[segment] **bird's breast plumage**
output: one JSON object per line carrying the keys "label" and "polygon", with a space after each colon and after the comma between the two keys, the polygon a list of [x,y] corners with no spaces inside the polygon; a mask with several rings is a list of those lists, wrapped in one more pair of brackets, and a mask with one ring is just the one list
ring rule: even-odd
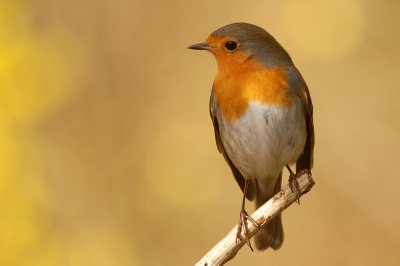
{"label": "bird's breast plumage", "polygon": [[[235,75],[227,76],[222,73],[217,74],[214,84],[212,105],[218,122],[222,142],[229,157],[245,178],[256,178],[264,181],[265,187],[275,187],[272,183],[276,181],[270,177],[277,177],[284,166],[295,163],[303,151],[306,140],[306,127],[305,118],[300,98],[290,92],[290,86],[287,81],[285,69],[280,67],[273,69],[260,69],[256,71],[244,72]],[[272,184],[267,184],[270,180]]]}

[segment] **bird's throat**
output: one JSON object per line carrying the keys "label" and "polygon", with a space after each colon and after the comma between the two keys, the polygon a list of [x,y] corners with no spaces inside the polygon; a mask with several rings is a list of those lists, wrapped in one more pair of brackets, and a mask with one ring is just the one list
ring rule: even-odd
{"label": "bird's throat", "polygon": [[234,69],[219,69],[214,81],[214,90],[215,98],[221,111],[222,116],[232,122],[244,115],[247,110],[249,102],[253,101],[269,105],[274,105],[280,108],[287,108],[291,107],[295,96],[290,96],[289,92],[290,88],[287,80],[286,71],[284,67],[268,69],[256,69],[243,65]]}

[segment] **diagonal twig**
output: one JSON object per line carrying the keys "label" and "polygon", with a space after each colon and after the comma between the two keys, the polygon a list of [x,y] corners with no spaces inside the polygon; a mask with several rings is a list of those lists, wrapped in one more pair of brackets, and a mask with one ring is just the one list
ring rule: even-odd
{"label": "diagonal twig", "polygon": [[[241,241],[236,241],[236,234],[237,230],[236,225],[231,231],[200,260],[195,266],[215,266],[223,265],[228,261],[234,258],[237,252],[247,243],[242,232]],[[252,214],[251,217],[261,226],[266,224],[296,201],[298,195],[296,189],[293,193],[287,183],[279,193],[278,193],[272,198]],[[310,174],[306,173],[297,178],[300,190],[300,196],[301,196],[310,191],[315,183]],[[251,223],[248,224],[249,234],[249,238],[252,238],[259,230]]]}

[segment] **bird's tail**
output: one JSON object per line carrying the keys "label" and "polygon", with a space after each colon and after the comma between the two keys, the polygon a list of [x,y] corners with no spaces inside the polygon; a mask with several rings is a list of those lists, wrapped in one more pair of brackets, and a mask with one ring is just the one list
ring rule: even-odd
{"label": "bird's tail", "polygon": [[[281,214],[280,214],[272,220],[267,224],[261,228],[260,232],[255,235],[255,245],[257,249],[261,251],[265,250],[270,247],[275,250],[279,249],[282,245],[284,240],[284,234],[283,230]],[[271,194],[267,193],[262,193],[260,189],[257,184],[256,207],[257,209],[261,206],[281,190],[282,172],[281,172],[278,177],[273,191],[271,191]]]}

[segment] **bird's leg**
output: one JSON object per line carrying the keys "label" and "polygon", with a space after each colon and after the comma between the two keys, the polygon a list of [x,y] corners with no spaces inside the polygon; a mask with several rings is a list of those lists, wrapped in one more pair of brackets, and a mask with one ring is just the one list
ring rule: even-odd
{"label": "bird's leg", "polygon": [[253,252],[254,252],[253,248],[252,248],[248,234],[247,220],[248,220],[256,227],[260,230],[259,224],[251,217],[248,214],[245,209],[245,201],[248,187],[250,180],[251,179],[246,179],[245,181],[245,185],[243,193],[242,208],[241,206],[240,216],[238,224],[236,238],[236,243],[239,238],[240,241],[240,237],[242,230],[244,233],[245,238],[247,244]]}
{"label": "bird's leg", "polygon": [[300,206],[300,190],[299,185],[297,179],[297,178],[305,173],[309,173],[309,170],[303,170],[298,173],[299,174],[294,174],[294,173],[287,164],[286,167],[288,170],[290,174],[288,182],[289,182],[289,185],[293,193],[294,191],[294,187],[296,188],[297,196],[297,202]]}

